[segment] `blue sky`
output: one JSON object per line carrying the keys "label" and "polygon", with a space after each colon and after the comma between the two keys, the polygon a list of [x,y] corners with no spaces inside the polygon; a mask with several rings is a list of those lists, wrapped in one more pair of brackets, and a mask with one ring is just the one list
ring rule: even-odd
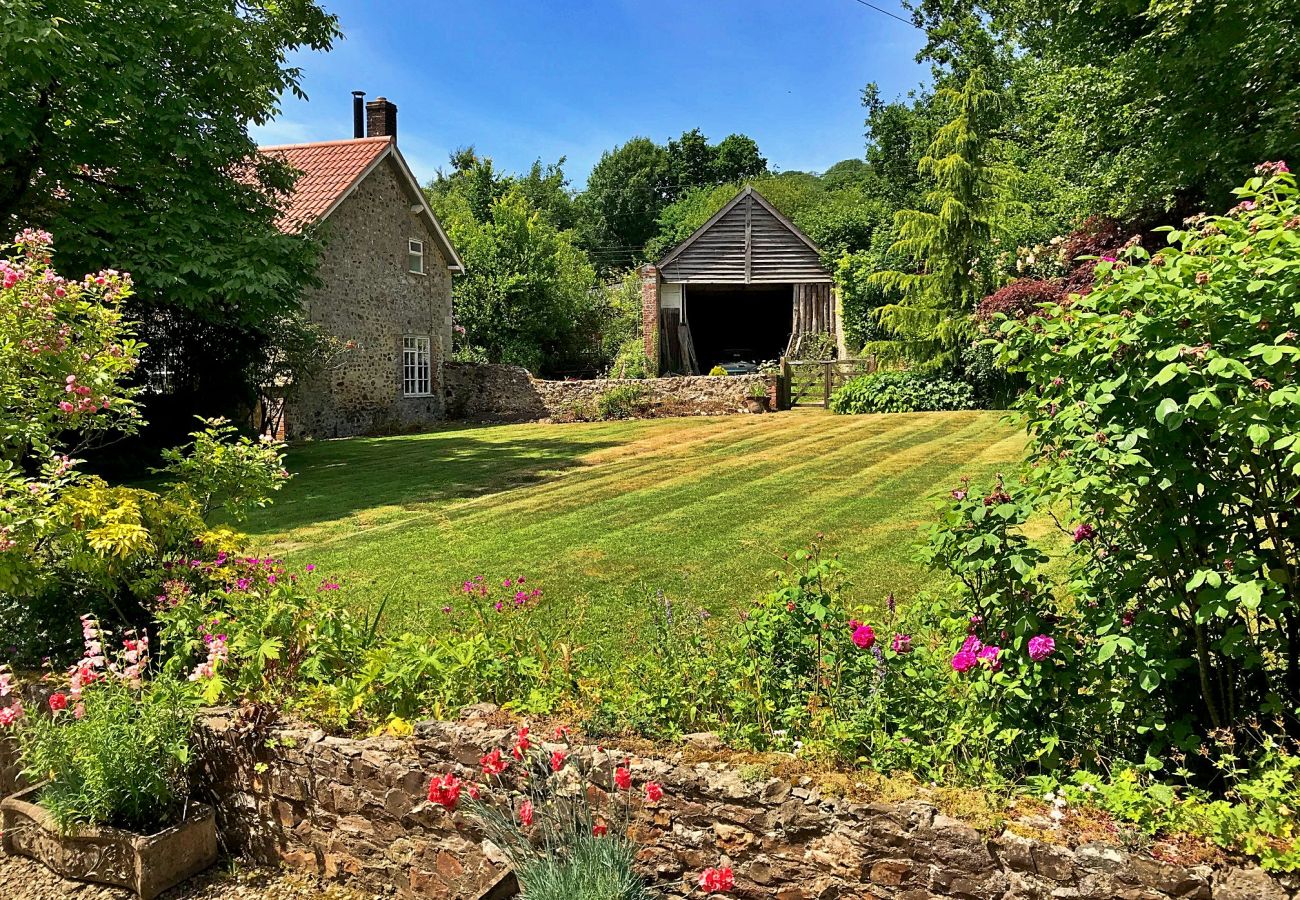
{"label": "blue sky", "polygon": [[[366,90],[369,100],[382,94],[399,106],[399,144],[421,182],[432,176],[456,147],[472,144],[507,171],[525,170],[534,159],[568,158],[564,170],[578,187],[602,152],[640,134],[662,142],[698,125],[713,142],[734,131],[754,137],[773,168],[821,171],[840,159],[863,156],[861,89],[869,80],[878,82],[885,97],[905,94],[926,76],[927,69],[913,61],[922,36],[909,26],[849,0],[473,0],[468,2],[401,0],[326,0],[326,7],[338,14],[345,37],[328,53],[297,53],[291,62],[302,67],[308,102],[286,97],[280,118],[253,133],[261,145],[351,137],[350,90]],[[899,10],[894,0],[872,0],[886,9]]]}

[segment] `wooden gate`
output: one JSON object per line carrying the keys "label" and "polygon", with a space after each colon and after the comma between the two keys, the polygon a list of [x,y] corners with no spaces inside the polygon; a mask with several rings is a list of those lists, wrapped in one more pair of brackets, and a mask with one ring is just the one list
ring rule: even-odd
{"label": "wooden gate", "polygon": [[836,389],[852,378],[876,372],[880,366],[875,356],[836,360],[782,360],[783,381],[789,394],[788,405],[819,405],[829,408],[830,399]]}

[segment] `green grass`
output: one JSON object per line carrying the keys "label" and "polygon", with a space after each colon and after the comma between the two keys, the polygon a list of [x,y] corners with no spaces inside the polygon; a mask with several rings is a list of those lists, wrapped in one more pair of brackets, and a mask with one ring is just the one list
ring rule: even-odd
{"label": "green grass", "polygon": [[913,558],[920,529],[932,520],[935,501],[964,475],[985,476],[1015,461],[1024,440],[994,412],[946,413],[839,417],[809,410],[770,415],[550,425],[459,426],[420,435],[321,442],[292,449],[288,466],[297,476],[248,529],[292,564],[316,563],[317,573],[337,576],[359,609],[372,610],[383,601],[385,631],[436,628],[441,608],[463,580],[479,573],[496,580],[522,573],[545,591],[544,607],[572,621],[572,633],[581,640],[618,640],[639,622],[656,590],[699,604],[717,615],[736,610],[765,590],[781,553],[805,545],[823,532],[826,547],[840,553],[855,582],[855,599],[864,607],[876,607],[890,590],[902,601],[936,582]]}

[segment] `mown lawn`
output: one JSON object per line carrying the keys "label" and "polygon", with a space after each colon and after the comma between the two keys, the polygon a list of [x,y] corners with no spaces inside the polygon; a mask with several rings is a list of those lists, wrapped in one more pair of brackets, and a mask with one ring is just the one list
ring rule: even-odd
{"label": "mown lawn", "polygon": [[383,601],[385,631],[436,629],[441,608],[463,580],[478,573],[495,580],[522,574],[545,591],[544,607],[571,620],[575,638],[614,646],[642,621],[657,590],[699,604],[718,616],[739,608],[765,589],[781,552],[810,543],[819,532],[852,572],[857,600],[875,607],[891,589],[904,601],[934,581],[912,558],[920,529],[932,518],[935,501],[964,475],[983,476],[1010,464],[1023,444],[1020,435],[993,412],[835,417],[816,409],[768,415],[551,425],[459,426],[420,435],[321,442],[296,448],[288,456],[295,479],[251,524],[252,533],[292,564],[316,563],[318,574],[337,576],[358,608],[372,610]]}

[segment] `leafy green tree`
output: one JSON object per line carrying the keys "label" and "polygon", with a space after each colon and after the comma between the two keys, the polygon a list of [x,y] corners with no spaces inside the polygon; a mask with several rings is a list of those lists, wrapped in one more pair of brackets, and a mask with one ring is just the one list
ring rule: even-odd
{"label": "leafy green tree", "polygon": [[453,285],[453,303],[457,321],[466,331],[459,350],[489,362],[521,365],[536,373],[553,374],[598,368],[602,304],[595,273],[584,252],[574,245],[571,233],[559,230],[531,205],[517,183],[492,203],[486,220],[479,222],[461,196],[432,197],[444,226],[466,265],[467,274]]}
{"label": "leafy green tree", "polygon": [[315,270],[316,245],[275,228],[281,200],[292,185],[293,172],[259,155],[247,129],[270,121],[284,92],[299,94],[301,73],[285,59],[296,48],[327,49],[338,35],[336,20],[312,0],[179,5],[171,0],[12,0],[4,5],[0,40],[0,228],[35,223],[58,234],[60,257],[68,267],[91,271],[112,265],[132,273],[136,292],[129,312],[157,351],[168,350],[188,369],[175,375],[194,389],[187,413],[248,400],[248,385],[239,383],[242,362],[267,349],[259,323],[296,308],[298,293]]}
{"label": "leafy green tree", "polygon": [[586,189],[577,199],[578,231],[582,245],[602,269],[608,271],[633,265],[657,229],[657,217],[666,204],[664,191],[669,175],[668,152],[649,138],[638,137],[603,155],[589,176]]}
{"label": "leafy green tree", "polygon": [[758,145],[752,138],[742,134],[730,134],[715,146],[715,155],[713,177],[718,183],[729,183],[740,182],[767,174],[768,170],[767,160],[761,155]]}
{"label": "leafy green tree", "polygon": [[936,97],[954,117],[937,132],[928,153],[917,168],[934,183],[925,196],[926,210],[902,210],[895,215],[899,236],[891,250],[909,259],[916,271],[879,271],[869,278],[896,297],[878,309],[878,320],[890,337],[874,349],[900,357],[923,368],[951,367],[957,362],[958,352],[969,331],[969,316],[989,285],[980,256],[990,245],[996,222],[1006,206],[1007,171],[999,159],[995,129],[999,120],[999,94],[988,88],[982,72],[975,70],[961,89],[943,88]]}
{"label": "leafy green tree", "polygon": [[1257,161],[1300,153],[1300,41],[1300,6],[1288,0],[1234,0],[1176,3],[1159,0],[1136,4],[1113,0],[1077,5],[1041,0],[1008,1],[992,6],[1000,21],[1028,53],[1046,64],[1033,92],[1030,114],[1051,129],[1046,151],[1088,191],[1089,211],[1124,218],[1173,212],[1182,215],[1206,206],[1217,208],[1229,202],[1232,189]]}

